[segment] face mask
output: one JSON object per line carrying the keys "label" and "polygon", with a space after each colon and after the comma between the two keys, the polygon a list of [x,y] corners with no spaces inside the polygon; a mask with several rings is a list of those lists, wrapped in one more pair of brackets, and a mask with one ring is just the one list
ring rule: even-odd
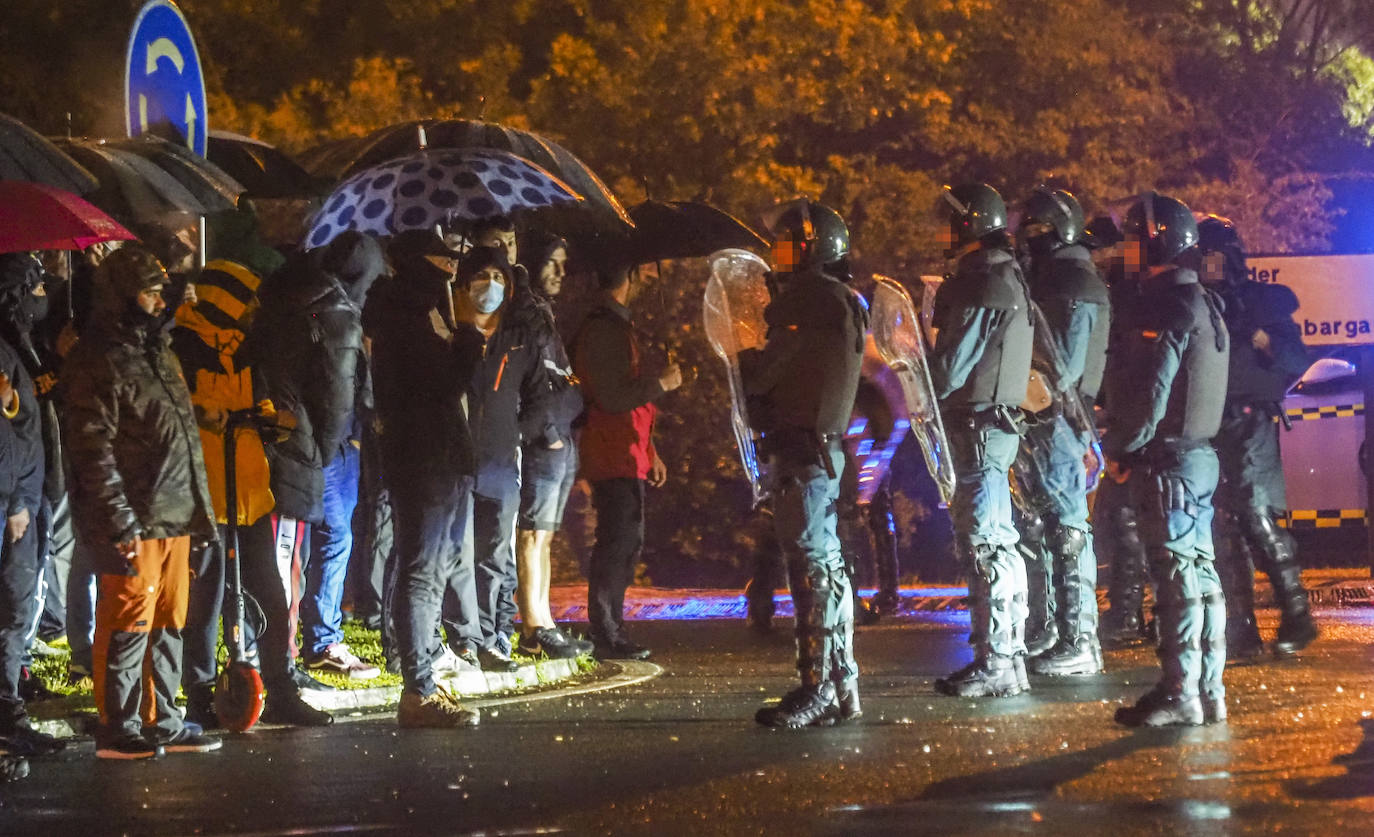
{"label": "face mask", "polygon": [[472,283],[468,290],[469,297],[478,312],[484,314],[494,313],[501,305],[504,299],[505,288],[503,284],[489,280],[479,280]]}

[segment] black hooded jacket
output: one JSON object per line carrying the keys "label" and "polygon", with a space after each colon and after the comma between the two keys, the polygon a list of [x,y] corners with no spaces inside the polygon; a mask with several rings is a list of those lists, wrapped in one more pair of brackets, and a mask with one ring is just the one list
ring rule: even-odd
{"label": "black hooded jacket", "polygon": [[260,294],[261,308],[236,358],[253,370],[255,399],[269,398],[278,410],[288,410],[296,417],[296,426],[285,440],[267,445],[272,488],[278,513],[317,524],[323,521],[324,466],[333,460],[350,438],[359,406],[365,406],[368,397],[367,364],[362,341],[361,312],[337,277],[323,268],[320,255],[306,254],[292,260],[266,283]]}
{"label": "black hooded jacket", "polygon": [[0,254],[0,334],[33,383],[26,386],[26,392],[37,391],[36,412],[41,434],[38,444],[43,461],[43,489],[49,500],[56,502],[66,491],[64,476],[60,427],[54,390],[57,380],[56,371],[59,361],[36,331],[48,307],[48,298],[33,296],[33,289],[46,280],[42,265],[38,259],[27,253]]}
{"label": "black hooded jacket", "polygon": [[97,568],[104,573],[124,574],[130,566],[116,550],[98,548],[139,538],[156,539],[190,535],[209,538],[215,531],[199,433],[187,386],[168,338],[151,319],[134,314],[128,302],[107,301],[98,303],[93,321],[63,365],[59,394],[63,405],[62,418],[71,470],[73,519],[84,543],[96,548]]}
{"label": "black hooded jacket", "polygon": [[362,318],[365,332],[372,342],[373,383],[384,477],[391,491],[418,498],[443,494],[453,486],[456,479],[475,475],[476,461],[464,401],[482,351],[482,335],[469,325],[455,325],[450,314],[446,275],[422,257],[393,253],[394,277],[379,280],[368,295]]}

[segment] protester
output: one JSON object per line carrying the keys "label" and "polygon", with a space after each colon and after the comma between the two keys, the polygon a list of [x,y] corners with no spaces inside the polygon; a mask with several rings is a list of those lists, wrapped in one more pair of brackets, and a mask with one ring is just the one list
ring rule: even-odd
{"label": "protester", "polygon": [[543,654],[553,658],[565,658],[592,652],[592,643],[568,635],[558,628],[549,607],[552,537],[559,528],[576,476],[577,454],[572,425],[584,408],[581,390],[556,325],[551,302],[561,292],[566,272],[567,246],[563,238],[533,232],[523,250],[531,255],[528,285],[517,288],[510,316],[528,322],[528,328],[543,335],[540,343],[546,348],[542,360],[551,388],[545,417],[531,416],[532,432],[523,438],[521,452],[521,487],[516,539],[517,604],[521,619],[520,651],[529,654]]}
{"label": "protester", "polygon": [[598,272],[601,303],[587,316],[574,342],[574,369],[588,402],[580,449],[580,475],[592,484],[592,501],[597,517],[595,541],[590,560],[588,587],[588,617],[596,656],[603,659],[647,659],[651,651],[631,641],[623,623],[624,593],[634,577],[634,567],[644,539],[645,483],[660,488],[667,480],[667,470],[654,445],[652,435],[657,407],[651,402],[683,385],[682,371],[676,363],[670,363],[656,376],[645,372],[629,306],[644,286],[633,267],[609,265]]}
{"label": "protester", "polygon": [[401,727],[453,727],[477,724],[480,713],[465,708],[436,681],[432,662],[442,655],[436,633],[443,591],[457,571],[470,514],[476,462],[464,401],[482,350],[482,335],[470,326],[455,322],[451,286],[460,254],[448,248],[436,234],[419,229],[397,235],[388,248],[395,275],[374,285],[364,310],[364,330],[372,342],[375,397],[383,471],[392,502],[395,523],[396,583],[394,615],[404,688],[396,716]]}
{"label": "protester", "polygon": [[96,317],[63,368],[64,429],[72,464],[76,522],[100,572],[94,651],[95,700],[99,716],[97,755],[102,758],[131,759],[157,757],[165,750],[203,752],[219,748],[221,742],[184,721],[174,702],[180,680],[181,636],[187,610],[188,558],[193,537],[202,542],[214,536],[211,505],[194,413],[181,370],[159,325],[165,308],[161,293],[167,274],[148,249],[130,245],[107,258],[97,273]]}

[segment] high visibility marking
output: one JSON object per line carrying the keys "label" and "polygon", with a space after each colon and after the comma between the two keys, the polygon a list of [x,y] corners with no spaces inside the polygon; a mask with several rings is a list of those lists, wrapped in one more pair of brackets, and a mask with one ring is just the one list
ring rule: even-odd
{"label": "high visibility marking", "polygon": [[1328,405],[1313,407],[1290,408],[1284,411],[1289,420],[1297,421],[1316,420],[1327,418],[1346,418],[1364,415],[1364,404],[1353,404],[1351,405]]}
{"label": "high visibility marking", "polygon": [[1318,510],[1289,510],[1287,515],[1279,520],[1280,526],[1291,529],[1336,528],[1365,525],[1366,513],[1365,509],[1322,509]]}

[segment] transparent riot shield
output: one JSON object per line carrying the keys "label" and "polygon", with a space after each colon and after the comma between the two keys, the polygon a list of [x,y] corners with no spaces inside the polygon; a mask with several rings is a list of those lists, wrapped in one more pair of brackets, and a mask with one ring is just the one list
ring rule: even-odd
{"label": "transparent riot shield", "polygon": [[1095,490],[1105,464],[1094,417],[1074,387],[1065,388],[1062,383],[1064,365],[1047,321],[1038,306],[1032,304],[1031,312],[1034,335],[1031,370],[1026,399],[1021,406],[1027,418],[1028,428],[1022,437],[1017,458],[1012,470],[1013,501],[1025,513],[1044,512],[1058,505],[1058,500],[1045,494],[1055,482],[1048,478],[1055,434],[1064,430],[1057,424],[1062,420],[1069,432],[1086,441],[1087,451],[1084,460],[1088,492]]}
{"label": "transparent riot shield", "polygon": [[931,379],[918,317],[911,297],[903,286],[891,278],[874,275],[876,285],[871,313],[871,331],[879,354],[896,375],[900,384],[913,431],[923,452],[928,470],[939,488],[942,500],[947,504],[954,496],[955,476],[949,449]]}
{"label": "transparent riot shield", "polygon": [[731,398],[731,421],[743,467],[750,481],[756,506],[766,498],[765,463],[760,461],[757,451],[758,435],[750,423],[738,360],[739,351],[763,346],[767,334],[763,313],[769,297],[764,277],[768,267],[762,259],[747,250],[727,249],[712,254],[708,259],[711,270],[704,295],[703,320],[708,339],[713,349],[725,363]]}

